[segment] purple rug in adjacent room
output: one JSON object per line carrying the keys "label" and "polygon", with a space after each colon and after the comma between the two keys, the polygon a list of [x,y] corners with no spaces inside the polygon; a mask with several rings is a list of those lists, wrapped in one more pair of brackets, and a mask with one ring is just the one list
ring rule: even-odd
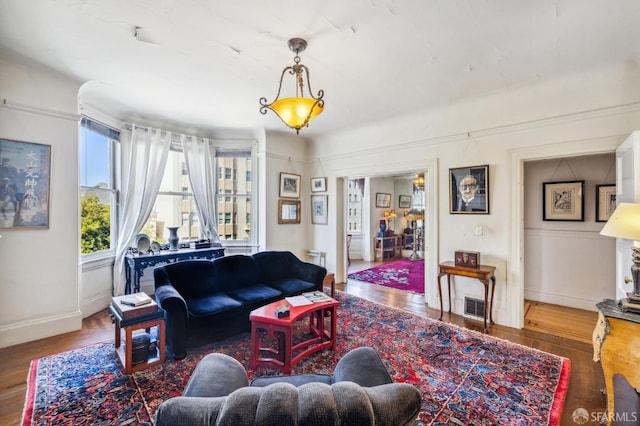
{"label": "purple rug in adjacent room", "polygon": [[372,268],[349,274],[347,278],[355,280],[408,291],[420,294],[424,294],[424,260],[413,261],[406,259],[402,259],[396,261]]}

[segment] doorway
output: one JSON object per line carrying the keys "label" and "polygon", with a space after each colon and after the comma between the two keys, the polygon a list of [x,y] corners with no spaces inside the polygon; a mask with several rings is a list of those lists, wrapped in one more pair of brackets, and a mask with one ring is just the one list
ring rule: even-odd
{"label": "doorway", "polygon": [[[596,277],[601,274],[583,266],[603,265],[601,243],[605,243],[599,233],[602,224],[595,223],[595,184],[606,179],[609,167],[588,165],[594,161],[607,162],[617,146],[613,140],[610,147],[604,147],[600,144],[590,152],[585,148],[588,144],[567,143],[514,151],[511,156],[515,176],[513,180],[514,207],[512,213],[511,254],[508,267],[515,282],[510,298],[514,307],[510,323],[519,328],[524,328],[525,300],[541,302],[587,310],[595,310],[595,303],[591,298],[598,298],[597,289],[585,291],[585,283],[603,282]],[[572,223],[561,223],[543,220],[542,199],[544,181],[581,180],[585,175],[585,220]],[[544,171],[538,173],[536,178],[532,178],[530,167],[541,166]],[[588,260],[583,256],[590,252],[595,253],[597,260]],[[595,243],[599,248],[591,251],[586,247]],[[556,290],[548,290],[551,282]],[[603,275],[609,275],[608,271],[602,271]],[[615,270],[615,260],[611,264]],[[564,162],[571,160],[567,166]]]}

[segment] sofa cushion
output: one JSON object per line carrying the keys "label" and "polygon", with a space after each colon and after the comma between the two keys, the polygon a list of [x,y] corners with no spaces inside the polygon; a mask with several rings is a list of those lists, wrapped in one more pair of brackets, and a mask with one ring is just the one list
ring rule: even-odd
{"label": "sofa cushion", "polygon": [[214,260],[215,267],[212,271],[212,275],[211,279],[216,283],[216,287],[211,291],[218,292],[225,292],[239,288],[257,284],[265,281],[261,277],[260,270],[257,266],[252,256],[238,255],[232,255],[219,258]]}
{"label": "sofa cushion", "polygon": [[292,276],[293,272],[293,262],[299,262],[299,259],[289,252],[285,251],[266,251],[253,254],[253,258],[260,271],[260,282],[278,281]]}
{"label": "sofa cushion", "polygon": [[267,282],[266,285],[274,288],[278,290],[286,296],[297,294],[301,292],[314,290],[315,287],[313,283],[294,278],[281,279],[283,280]]}
{"label": "sofa cushion", "polygon": [[163,266],[171,282],[171,284],[184,299],[202,297],[216,292],[216,288],[214,272],[215,269],[212,261],[206,260],[193,260],[188,262],[179,262]]}
{"label": "sofa cushion", "polygon": [[261,284],[250,286],[228,291],[227,294],[233,298],[238,300],[245,304],[253,304],[257,302],[273,299],[282,295],[282,292],[272,287]]}
{"label": "sofa cushion", "polygon": [[239,309],[243,307],[242,303],[230,297],[224,293],[217,293],[211,295],[198,298],[185,299],[188,308],[189,314],[195,317],[205,317],[235,309]]}

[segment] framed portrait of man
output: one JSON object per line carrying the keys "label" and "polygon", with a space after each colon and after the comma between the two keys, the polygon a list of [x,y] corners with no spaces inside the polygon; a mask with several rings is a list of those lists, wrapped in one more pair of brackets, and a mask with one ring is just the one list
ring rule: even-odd
{"label": "framed portrait of man", "polygon": [[450,185],[450,214],[490,214],[490,206],[489,165],[480,165],[482,166],[462,167],[449,169]]}

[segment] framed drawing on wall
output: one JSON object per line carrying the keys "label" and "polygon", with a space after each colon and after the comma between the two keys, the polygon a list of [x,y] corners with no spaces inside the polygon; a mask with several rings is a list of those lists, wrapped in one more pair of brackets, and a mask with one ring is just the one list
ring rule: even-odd
{"label": "framed drawing on wall", "polygon": [[284,200],[280,199],[278,205],[278,224],[299,224],[301,220],[301,214],[300,210],[301,204],[299,200]]}
{"label": "framed drawing on wall", "polygon": [[311,202],[312,224],[320,224],[325,225],[328,223],[327,202],[328,197],[325,195],[311,195]]}
{"label": "framed drawing on wall", "polygon": [[391,194],[385,193],[376,193],[376,207],[381,208],[388,208],[390,207],[391,199]]}
{"label": "framed drawing on wall", "polygon": [[280,173],[280,189],[279,193],[281,198],[300,198],[300,184],[301,176],[296,174]]}
{"label": "framed drawing on wall", "polygon": [[490,209],[489,184],[489,165],[476,166],[456,168],[449,169],[450,185],[450,214],[489,214]]}
{"label": "framed drawing on wall", "polygon": [[548,221],[584,221],[584,180],[580,181],[552,182],[543,182],[543,220]]}
{"label": "framed drawing on wall", "polygon": [[49,225],[49,213],[51,146],[34,143],[0,139],[0,229],[47,229]]}
{"label": "framed drawing on wall", "polygon": [[316,178],[311,178],[311,192],[326,192],[326,184],[327,178],[325,177],[314,177]]}
{"label": "framed drawing on wall", "polygon": [[611,216],[616,207],[616,184],[605,184],[603,185],[596,185],[596,222],[606,222]]}
{"label": "framed drawing on wall", "polygon": [[402,209],[406,209],[411,207],[412,196],[406,195],[400,195],[399,197],[399,201],[398,208]]}

